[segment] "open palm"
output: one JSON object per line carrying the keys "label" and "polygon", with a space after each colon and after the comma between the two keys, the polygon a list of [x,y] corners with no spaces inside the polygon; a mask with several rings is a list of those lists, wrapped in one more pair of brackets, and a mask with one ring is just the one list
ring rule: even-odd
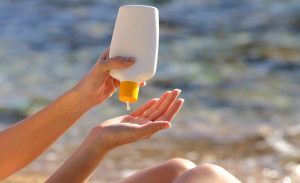
{"label": "open palm", "polygon": [[184,101],[183,99],[177,99],[180,93],[180,90],[176,89],[175,90],[166,92],[162,95],[160,99],[155,98],[150,100],[145,104],[132,113],[130,114],[111,119],[104,122],[99,125],[102,129],[101,132],[104,137],[111,147],[115,147],[120,145],[130,143],[142,139],[149,137],[155,133],[163,129],[169,128],[171,126],[170,122],[174,117],[181,107]]}

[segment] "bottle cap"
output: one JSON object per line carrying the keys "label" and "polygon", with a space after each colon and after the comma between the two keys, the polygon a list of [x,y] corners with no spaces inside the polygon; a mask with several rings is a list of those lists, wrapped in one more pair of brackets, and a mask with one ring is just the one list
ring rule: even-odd
{"label": "bottle cap", "polygon": [[119,100],[123,102],[128,102],[132,103],[136,102],[138,98],[139,88],[139,83],[131,81],[123,81],[120,83]]}

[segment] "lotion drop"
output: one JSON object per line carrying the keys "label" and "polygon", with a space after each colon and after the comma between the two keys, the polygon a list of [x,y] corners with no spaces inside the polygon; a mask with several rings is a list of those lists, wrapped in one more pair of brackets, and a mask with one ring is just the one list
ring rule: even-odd
{"label": "lotion drop", "polygon": [[126,102],[126,107],[127,111],[130,111],[130,103],[128,102]]}

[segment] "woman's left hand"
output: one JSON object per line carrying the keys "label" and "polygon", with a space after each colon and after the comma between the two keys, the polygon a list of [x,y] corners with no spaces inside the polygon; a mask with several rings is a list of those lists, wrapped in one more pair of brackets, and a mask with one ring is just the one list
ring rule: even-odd
{"label": "woman's left hand", "polygon": [[95,135],[99,138],[102,145],[104,144],[109,149],[111,149],[121,145],[134,142],[151,136],[161,130],[165,129],[170,128],[171,124],[170,123],[174,117],[181,108],[184,101],[183,99],[177,99],[180,93],[180,90],[176,89],[175,90],[166,92],[162,95],[160,99],[154,99],[150,100],[145,104],[139,108],[134,112],[130,114],[107,120],[97,126],[92,130]]}

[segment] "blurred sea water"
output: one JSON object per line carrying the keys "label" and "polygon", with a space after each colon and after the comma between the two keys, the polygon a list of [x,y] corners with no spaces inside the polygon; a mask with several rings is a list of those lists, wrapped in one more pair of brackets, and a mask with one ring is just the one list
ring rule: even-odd
{"label": "blurred sea water", "polygon": [[[160,133],[149,140],[121,147],[109,154],[92,176],[91,182],[107,182],[117,180],[143,168],[151,166],[174,157],[182,157],[190,159],[199,164],[206,162],[216,163],[226,168],[244,182],[300,182],[300,54],[300,1],[296,0],[228,0],[224,1],[220,0],[146,0],[130,2],[136,4],[147,4],[157,6],[160,11],[160,42],[158,70],[155,76],[141,92],[141,98],[135,108],[150,98],[157,97],[166,90],[177,88],[183,89],[182,96],[185,100],[185,105],[174,121],[172,129]],[[0,5],[0,123],[1,129],[36,112],[76,84],[93,65],[101,51],[110,44],[111,35],[119,5],[128,3],[124,1],[78,0],[29,0],[25,1],[11,0],[1,0]],[[106,119],[126,113],[125,106],[114,96],[102,105],[97,107],[81,118],[79,122],[57,141],[47,152],[17,175],[42,175],[47,176],[54,172],[59,166],[79,145],[92,127]]]}

